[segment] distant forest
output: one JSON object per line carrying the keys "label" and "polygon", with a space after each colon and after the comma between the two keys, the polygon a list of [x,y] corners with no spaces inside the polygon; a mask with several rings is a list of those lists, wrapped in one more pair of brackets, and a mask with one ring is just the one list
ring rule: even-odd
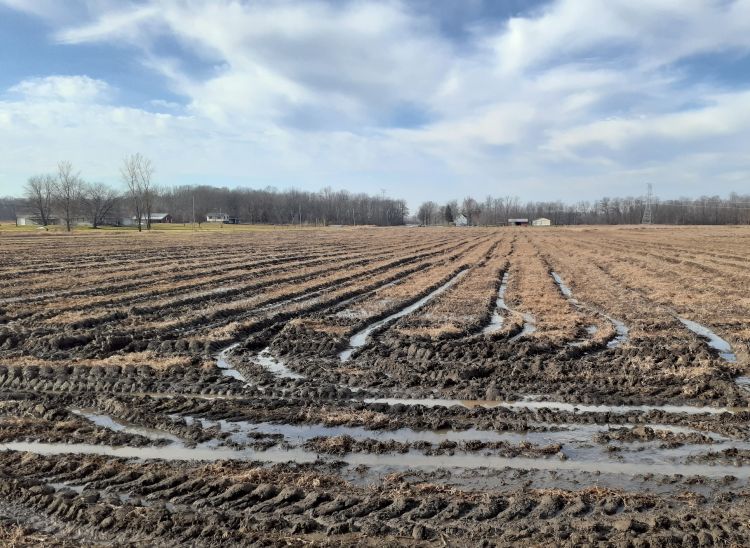
{"label": "distant forest", "polygon": [[[535,219],[541,217],[550,219],[556,225],[605,224],[641,224],[646,206],[646,197],[609,198],[605,197],[594,202],[582,201],[572,204],[567,204],[560,201],[550,202],[523,202],[517,197],[508,196],[499,198],[489,196],[481,202],[469,197],[460,202],[455,200],[443,205],[430,201],[422,203],[416,212],[416,218],[421,224],[436,225],[451,221],[459,214],[463,214],[470,224],[491,226],[507,224],[508,219],[517,218]],[[697,224],[711,225],[726,224],[750,224],[750,196],[733,193],[727,198],[716,196],[703,196],[699,198],[683,198],[676,200],[662,200],[652,198],[652,224],[692,225]]]}
{"label": "distant forest", "polygon": [[[405,201],[382,195],[370,195],[326,188],[318,192],[291,190],[230,188],[205,185],[163,188],[152,182],[153,168],[150,161],[139,154],[126,159],[121,170],[125,189],[118,189],[99,183],[86,183],[68,162],[60,162],[58,173],[31,177],[23,188],[23,197],[0,197],[0,221],[13,221],[17,214],[31,214],[44,219],[61,217],[69,227],[82,221],[96,226],[125,218],[148,218],[156,212],[168,213],[176,223],[205,222],[209,213],[225,214],[238,222],[255,224],[356,225],[390,226],[417,223],[425,225],[442,225],[452,223],[462,214],[471,226],[502,226],[511,218],[548,218],[556,225],[607,224],[639,224],[642,220],[646,204],[646,197],[609,198],[571,203],[541,201],[523,202],[516,196],[488,197],[481,201],[470,197],[441,204],[431,201],[424,202],[414,211],[410,212]],[[652,223],[657,224],[689,225],[694,224],[750,224],[750,196],[733,193],[728,197],[710,196],[672,200],[652,199]]]}

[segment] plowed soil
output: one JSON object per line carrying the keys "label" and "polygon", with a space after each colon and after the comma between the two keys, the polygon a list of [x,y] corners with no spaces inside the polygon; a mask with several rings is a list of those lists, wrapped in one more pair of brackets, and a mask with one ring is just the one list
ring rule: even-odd
{"label": "plowed soil", "polygon": [[466,546],[555,545],[689,546],[750,544],[750,234],[748,227],[604,228],[372,228],[213,233],[145,233],[7,234],[0,237],[0,544],[23,545],[383,545]]}

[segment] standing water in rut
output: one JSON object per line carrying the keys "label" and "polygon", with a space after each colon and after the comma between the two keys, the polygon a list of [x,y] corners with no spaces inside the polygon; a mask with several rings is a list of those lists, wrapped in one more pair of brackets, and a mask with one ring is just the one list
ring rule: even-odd
{"label": "standing water in rut", "polygon": [[732,363],[737,362],[737,356],[732,350],[730,343],[720,337],[708,327],[693,321],[680,317],[679,321],[691,331],[700,337],[706,339],[709,346],[718,352],[720,357],[726,361]]}
{"label": "standing water in rut", "polygon": [[490,334],[498,331],[503,327],[504,317],[499,311],[510,312],[510,310],[507,306],[504,299],[509,279],[509,274],[506,270],[503,274],[496,301],[496,305],[492,315],[490,323],[482,330],[482,334]]}
{"label": "standing water in rut", "polygon": [[[603,312],[596,310],[595,312],[609,321],[613,326],[617,335],[607,343],[607,348],[615,348],[623,344],[628,339],[629,333],[629,329],[623,322],[612,317]],[[571,289],[566,285],[562,279],[556,272],[552,271],[551,275],[558,286],[561,292],[573,306],[579,309],[585,308],[573,295]],[[587,329],[590,335],[596,333],[596,326],[589,326]],[[575,345],[581,343],[572,343]]]}
{"label": "standing water in rut", "polygon": [[371,333],[411,313],[423,306],[431,300],[451,287],[461,279],[467,273],[464,269],[444,284],[412,304],[393,314],[366,327],[351,337],[349,343],[349,348],[339,353],[339,357],[342,362],[348,361],[355,351],[365,345]]}
{"label": "standing water in rut", "polygon": [[243,382],[248,382],[246,378],[238,371],[232,367],[228,360],[228,356],[231,351],[238,347],[240,343],[234,343],[225,348],[217,354],[216,360],[216,364],[218,368],[222,369],[222,374],[225,376],[231,377]]}

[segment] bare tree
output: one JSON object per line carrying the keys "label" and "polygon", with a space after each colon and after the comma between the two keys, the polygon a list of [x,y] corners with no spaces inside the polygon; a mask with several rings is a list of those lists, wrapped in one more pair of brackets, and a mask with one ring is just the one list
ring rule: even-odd
{"label": "bare tree", "polygon": [[467,218],[470,225],[476,224],[478,220],[479,213],[481,212],[481,207],[475,199],[471,197],[465,197],[463,201],[462,208],[462,212]]}
{"label": "bare tree", "polygon": [[139,231],[142,230],[143,219],[145,216],[147,229],[151,229],[151,219],[152,209],[156,192],[152,180],[154,170],[151,161],[142,156],[139,152],[124,159],[121,169],[121,176],[127,187],[135,212]]}
{"label": "bare tree", "polygon": [[39,214],[42,225],[47,226],[50,222],[51,212],[56,191],[56,183],[55,178],[51,175],[39,175],[30,177],[24,187],[24,196]]}
{"label": "bare tree", "polygon": [[421,223],[426,226],[439,222],[437,218],[438,210],[439,212],[438,205],[432,201],[428,201],[421,204],[417,212],[417,216]]}
{"label": "bare tree", "polygon": [[451,224],[454,222],[453,208],[452,208],[450,203],[446,204],[443,208],[443,219],[446,223]]}
{"label": "bare tree", "polygon": [[65,223],[66,230],[70,233],[74,219],[78,216],[81,205],[83,193],[83,184],[78,173],[73,173],[72,163],[66,161],[62,161],[58,163],[58,172],[55,195],[55,201]]}
{"label": "bare tree", "polygon": [[86,213],[92,224],[92,228],[98,228],[103,222],[105,218],[112,210],[118,198],[118,193],[112,188],[103,183],[93,183],[84,186],[84,198],[83,203]]}

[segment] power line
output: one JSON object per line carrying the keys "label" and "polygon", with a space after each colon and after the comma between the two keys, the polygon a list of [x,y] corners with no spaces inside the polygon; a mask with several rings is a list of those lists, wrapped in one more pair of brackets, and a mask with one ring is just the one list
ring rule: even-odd
{"label": "power line", "polygon": [[653,191],[653,187],[651,183],[647,183],[647,192],[646,203],[642,219],[642,224],[646,224],[648,225],[652,224],[652,211]]}

